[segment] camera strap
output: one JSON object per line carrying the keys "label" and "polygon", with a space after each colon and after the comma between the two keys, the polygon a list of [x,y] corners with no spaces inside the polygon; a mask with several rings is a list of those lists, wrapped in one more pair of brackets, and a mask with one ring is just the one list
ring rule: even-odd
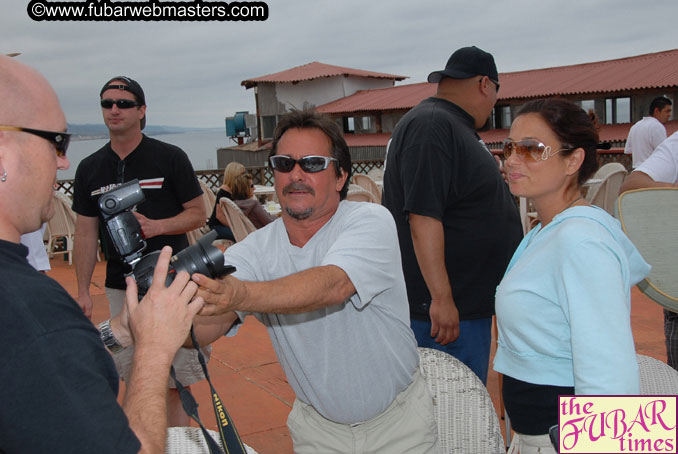
{"label": "camera strap", "polygon": [[[201,351],[192,327],[191,330],[191,338],[194,346],[197,352],[199,361],[210,388],[214,410],[218,424],[218,430],[226,454],[246,454],[246,450],[234,425],[227,411],[213,386],[209,376],[205,359]],[[198,412],[198,405],[193,396],[177,379],[174,368],[171,366],[170,374],[175,383],[181,399],[182,405],[185,411],[199,426],[207,443],[210,454],[223,454],[224,452],[209,434],[200,419]]]}

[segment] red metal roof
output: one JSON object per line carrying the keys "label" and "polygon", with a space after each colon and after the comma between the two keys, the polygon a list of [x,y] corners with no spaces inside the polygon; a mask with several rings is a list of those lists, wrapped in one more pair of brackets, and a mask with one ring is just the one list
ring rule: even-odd
{"label": "red metal roof", "polygon": [[[349,147],[368,146],[385,146],[392,135],[390,133],[370,134],[366,133],[364,134],[345,134],[344,136]],[[599,131],[599,138],[601,142],[616,142],[625,141],[632,125],[628,123],[626,124],[618,124],[602,125]],[[496,149],[501,142],[509,136],[509,129],[495,129],[477,133],[486,144],[490,144],[492,149]],[[665,125],[667,130],[667,135],[671,135],[678,130],[678,120],[672,120]]]}
{"label": "red metal roof", "polygon": [[362,70],[330,65],[315,61],[308,64],[296,67],[279,72],[242,81],[240,85],[250,88],[262,82],[275,83],[290,83],[316,79],[324,77],[343,76],[349,76],[388,79],[399,81],[406,79],[408,76],[404,76],[382,73]]}
{"label": "red metal roof", "polygon": [[[499,74],[501,88],[497,100],[504,101],[562,95],[605,93],[653,88],[678,87],[678,49],[662,52],[600,62]],[[408,110],[424,99],[435,94],[437,84],[417,83],[388,88],[359,91],[351,95],[317,107],[318,111],[330,114],[337,114],[373,111]]]}
{"label": "red metal roof", "polygon": [[[619,142],[624,141],[627,139],[629,131],[632,125],[631,123],[627,123],[623,124],[609,124],[601,125],[599,132],[599,138],[600,142]],[[483,141],[489,144],[496,144],[501,142],[508,137],[509,131],[508,129],[496,129],[478,133],[483,140]],[[678,130],[678,120],[672,120],[665,124],[667,131],[667,136],[672,134]]]}
{"label": "red metal roof", "polygon": [[515,99],[534,98],[558,95],[569,95],[605,93],[654,88],[678,87],[678,49],[665,51],[612,60],[543,69],[506,73],[500,73],[499,78],[501,88],[498,99]]}

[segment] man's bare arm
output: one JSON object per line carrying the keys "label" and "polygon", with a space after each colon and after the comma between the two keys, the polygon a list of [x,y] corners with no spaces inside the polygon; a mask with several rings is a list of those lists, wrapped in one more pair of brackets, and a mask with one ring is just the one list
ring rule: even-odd
{"label": "man's bare arm", "polygon": [[78,296],[77,301],[80,306],[87,317],[91,318],[93,305],[89,289],[94,268],[96,261],[96,252],[98,245],[98,233],[99,221],[97,217],[90,217],[81,215],[77,215],[75,226],[74,241],[74,259],[76,270],[76,276],[78,288]]}
{"label": "man's bare arm", "polygon": [[197,288],[185,272],[178,273],[171,285],[165,289],[164,284],[172,248],[166,247],[162,251],[154,272],[153,283],[142,302],[138,302],[136,285],[133,279],[127,278],[126,304],[129,317],[129,326],[135,345],[133,366],[124,401],[123,408],[129,420],[130,426],[142,443],[141,453],[164,453],[167,427],[167,382],[171,364],[176,352],[185,340],[196,313],[202,308],[203,302],[200,298],[192,299]]}
{"label": "man's bare arm", "polygon": [[457,339],[459,335],[459,315],[453,297],[445,262],[445,254],[444,231],[442,222],[434,218],[409,213],[409,221],[415,254],[421,271],[432,298],[430,312],[432,326],[431,335],[436,341],[444,345]]}
{"label": "man's bare arm", "polygon": [[620,193],[622,193],[630,190],[646,188],[659,187],[675,187],[676,185],[669,183],[658,182],[653,179],[648,175],[641,171],[634,171],[629,175],[627,176],[622,185],[620,189]]}
{"label": "man's bare arm", "polygon": [[231,276],[218,280],[213,280],[199,274],[193,275],[193,279],[200,287],[197,294],[203,297],[206,303],[200,315],[215,315],[235,310],[268,313],[302,313],[342,303],[357,291],[345,272],[337,266],[330,265],[316,267],[275,280],[262,282],[249,282],[241,281]]}

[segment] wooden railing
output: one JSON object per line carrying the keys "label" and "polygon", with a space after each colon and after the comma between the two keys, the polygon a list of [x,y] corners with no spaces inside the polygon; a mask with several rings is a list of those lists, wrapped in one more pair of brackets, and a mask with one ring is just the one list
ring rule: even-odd
{"label": "wooden railing", "polygon": [[[221,185],[223,178],[223,169],[214,169],[212,170],[200,170],[195,172],[198,179],[205,182],[215,193]],[[253,175],[254,184],[269,186],[273,186],[273,174],[271,168],[267,166],[259,166],[255,167],[248,167],[247,171]],[[354,174],[359,173],[367,173],[373,168],[383,166],[383,160],[372,160],[368,161],[354,161],[352,164],[352,171]],[[58,180],[56,184],[59,191],[71,196],[73,195],[73,179]]]}
{"label": "wooden railing", "polygon": [[[623,164],[630,173],[631,169],[631,156],[623,154],[623,149],[614,149],[604,152],[599,152],[599,162],[601,166],[609,162],[619,162]],[[196,171],[197,177],[208,185],[215,193],[222,184],[223,176],[223,170],[219,169],[203,170]],[[247,171],[253,175],[254,184],[269,186],[273,186],[273,174],[271,168],[267,166],[258,166],[254,167],[248,167]],[[362,160],[352,162],[352,170],[353,174],[366,174],[373,168],[383,166],[383,160]],[[72,197],[73,187],[73,179],[66,180],[58,180],[56,184],[58,190]],[[501,155],[501,152],[492,149],[492,153]]]}

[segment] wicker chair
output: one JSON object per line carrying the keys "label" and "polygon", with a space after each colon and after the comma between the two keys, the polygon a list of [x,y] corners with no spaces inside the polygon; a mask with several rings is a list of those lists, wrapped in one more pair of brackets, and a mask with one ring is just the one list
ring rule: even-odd
{"label": "wicker chair", "polygon": [[450,355],[441,351],[425,348],[419,348],[422,370],[434,398],[434,411],[438,429],[441,453],[476,454],[506,454],[505,446],[496,412],[486,388],[477,376],[463,363]]}
{"label": "wicker chair", "polygon": [[[200,429],[196,427],[169,427],[168,430],[166,444],[166,454],[209,454],[208,446]],[[221,445],[219,433],[208,429],[208,433]],[[257,454],[257,451],[246,445],[244,445],[248,454]]]}
{"label": "wicker chair", "polygon": [[637,357],[639,367],[640,381],[640,395],[678,395],[678,371],[669,366],[665,363],[654,358],[639,354]]}

